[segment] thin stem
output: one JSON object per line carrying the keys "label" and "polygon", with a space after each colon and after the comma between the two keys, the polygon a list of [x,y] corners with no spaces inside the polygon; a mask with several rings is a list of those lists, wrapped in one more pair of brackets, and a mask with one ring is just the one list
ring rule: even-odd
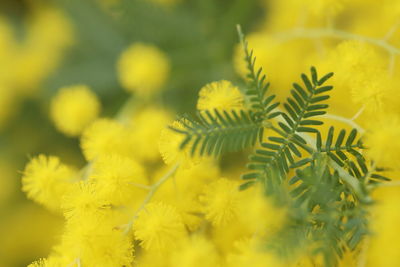
{"label": "thin stem", "polygon": [[326,114],[321,116],[321,117],[331,119],[342,122],[349,125],[350,126],[355,129],[362,134],[365,133],[365,129],[363,128],[351,119],[350,119],[333,114]]}
{"label": "thin stem", "polygon": [[125,233],[128,233],[132,227],[132,226],[138,215],[145,207],[150,201],[161,185],[163,185],[170,177],[174,175],[174,174],[177,170],[179,166],[179,164],[175,164],[167,173],[154,184],[151,186],[149,191],[144,200],[141,204],[140,206],[135,212],[132,218],[128,224],[127,223]]}
{"label": "thin stem", "polygon": [[365,105],[363,105],[351,119],[352,122],[354,123],[355,120],[362,114],[365,109]]}
{"label": "thin stem", "polygon": [[389,30],[385,35],[383,39],[384,40],[386,41],[389,40],[398,29],[400,25],[400,20],[398,20]]}
{"label": "thin stem", "polygon": [[400,54],[400,49],[388,43],[383,39],[377,39],[356,34],[336,29],[316,28],[312,29],[312,28],[306,29],[308,28],[296,28],[286,32],[276,34],[275,36],[282,41],[286,41],[298,38],[307,38],[311,39],[328,38],[344,39],[357,40],[369,43],[379,47],[391,53],[398,55]]}
{"label": "thin stem", "polygon": [[345,170],[334,161],[330,158],[328,160],[328,164],[335,170],[336,170],[341,178],[351,189],[359,199],[361,201],[364,203],[371,203],[372,199],[368,196],[366,196],[362,186],[358,179],[352,176]]}
{"label": "thin stem", "polygon": [[77,267],[81,267],[81,262],[80,258],[77,258],[72,261],[74,262],[71,262],[71,263],[67,265],[67,267],[71,267],[75,265],[75,263]]}

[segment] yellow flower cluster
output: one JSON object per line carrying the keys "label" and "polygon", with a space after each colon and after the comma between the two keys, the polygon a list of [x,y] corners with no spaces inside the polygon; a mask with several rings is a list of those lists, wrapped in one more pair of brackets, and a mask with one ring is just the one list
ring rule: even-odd
{"label": "yellow flower cluster", "polygon": [[168,77],[170,69],[169,60],[163,52],[155,46],[141,43],[135,43],[123,52],[121,55],[117,65],[120,81],[123,88],[130,92],[134,92],[141,96],[148,97],[157,93],[162,88]]}
{"label": "yellow flower cluster", "polygon": [[[23,173],[23,189],[31,199],[63,214],[66,220],[63,234],[47,258],[34,262],[29,266],[180,266],[242,266],[265,258],[279,266],[280,262],[271,255],[264,253],[258,244],[261,239],[276,232],[284,220],[285,211],[277,207],[256,187],[246,191],[238,191],[240,169],[222,169],[215,158],[191,158],[189,151],[178,149],[183,136],[166,127],[171,121],[171,113],[156,106],[132,108],[124,107],[116,119],[99,118],[90,123],[93,107],[84,107],[80,101],[84,98],[94,106],[99,105],[85,86],[62,89],[52,102],[53,117],[57,127],[75,127],[77,135],[84,128],[80,137],[82,151],[88,164],[79,172],[64,164],[57,157],[40,155],[30,160]],[[233,109],[242,107],[244,98],[240,91],[228,81],[219,81],[207,85],[199,91],[199,110],[212,109]],[[176,121],[171,124],[179,128],[183,121]],[[244,243],[240,249],[233,244]],[[69,105],[71,110],[63,111]],[[126,105],[133,105],[129,100]],[[259,218],[260,213],[266,215]]]}
{"label": "yellow flower cluster", "polygon": [[224,80],[215,82],[208,84],[201,89],[199,93],[199,99],[197,105],[197,109],[201,111],[205,110],[209,110],[211,111],[215,109],[223,110],[242,109],[244,108],[243,102],[244,102],[243,96],[237,87],[233,86],[231,82]]}
{"label": "yellow flower cluster", "polygon": [[83,85],[78,85],[62,88],[61,88],[57,94],[53,99],[51,105],[51,116],[57,129],[67,135],[72,136],[76,136],[80,135],[84,128],[98,116],[100,111],[100,105],[99,101],[94,93],[92,93],[88,87]]}

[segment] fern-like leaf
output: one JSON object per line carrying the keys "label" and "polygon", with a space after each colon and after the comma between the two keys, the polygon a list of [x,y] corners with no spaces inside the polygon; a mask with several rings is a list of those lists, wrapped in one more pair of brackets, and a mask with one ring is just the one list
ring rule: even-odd
{"label": "fern-like leaf", "polygon": [[346,138],[346,131],[342,128],[335,140],[334,133],[335,132],[334,127],[330,127],[325,142],[322,142],[321,134],[317,133],[316,147],[317,151],[325,153],[340,166],[348,171],[350,175],[362,181],[368,178],[370,182],[388,181],[390,179],[375,172],[371,173],[366,160],[361,152],[365,147],[363,146],[361,138],[357,138],[357,130],[353,128]]}
{"label": "fern-like leaf", "polygon": [[250,157],[251,163],[247,165],[249,169],[255,171],[242,177],[244,179],[251,177],[258,179],[271,179],[266,171],[271,167],[279,170],[279,180],[283,180],[291,165],[295,166],[294,158],[302,156],[300,148],[304,149],[311,153],[312,151],[307,148],[305,139],[300,135],[305,132],[320,133],[315,127],[323,123],[313,117],[325,114],[325,110],[329,105],[320,103],[330,97],[324,93],[331,90],[333,86],[322,86],[333,75],[331,72],[319,79],[315,68],[311,66],[311,79],[303,73],[301,76],[305,89],[297,83],[293,84],[293,90],[291,90],[292,97],[289,97],[284,105],[287,113],[281,112],[284,122],[278,122],[280,129],[272,127],[281,137],[269,137],[269,142],[261,144],[262,148],[257,150]]}
{"label": "fern-like leaf", "polygon": [[222,111],[214,110],[214,112],[206,111],[197,113],[198,120],[197,120],[190,116],[186,116],[180,120],[183,125],[183,129],[172,128],[173,130],[186,136],[181,145],[181,150],[188,146],[191,146],[191,154],[206,155],[218,155],[226,151],[238,151],[255,144],[260,135],[262,137],[263,129],[260,123],[254,120],[254,114],[250,111]]}
{"label": "fern-like leaf", "polygon": [[253,50],[250,51],[248,48],[248,43],[243,34],[239,25],[237,27],[239,38],[243,48],[244,54],[245,54],[244,59],[246,63],[248,84],[245,93],[248,98],[250,102],[250,106],[254,111],[256,117],[260,120],[270,119],[279,115],[281,113],[275,110],[279,105],[279,103],[272,101],[275,99],[275,95],[271,95],[267,97],[267,92],[270,86],[269,82],[266,82],[266,75],[261,72],[263,72],[261,67],[256,70],[256,58],[254,55]]}

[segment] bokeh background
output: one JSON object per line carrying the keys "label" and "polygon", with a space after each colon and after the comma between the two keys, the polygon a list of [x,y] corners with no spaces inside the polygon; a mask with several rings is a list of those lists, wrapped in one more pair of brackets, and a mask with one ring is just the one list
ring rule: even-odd
{"label": "bokeh background", "polygon": [[168,55],[171,63],[171,73],[162,95],[163,104],[180,113],[194,110],[198,90],[206,83],[219,79],[238,80],[233,68],[232,59],[233,50],[238,41],[236,24],[241,24],[245,30],[253,28],[265,17],[266,11],[262,1],[247,0],[72,0],[40,1],[36,0],[0,0],[0,263],[0,267],[24,266],[41,257],[45,257],[61,232],[63,220],[60,215],[54,214],[28,200],[21,190],[21,172],[30,157],[41,153],[60,156],[64,162],[80,167],[85,164],[79,148],[79,139],[67,137],[56,131],[49,117],[50,100],[61,87],[77,84],[86,84],[100,97],[102,105],[102,116],[113,116],[130,95],[120,88],[117,77],[116,64],[122,51],[132,43],[141,42],[156,45]]}

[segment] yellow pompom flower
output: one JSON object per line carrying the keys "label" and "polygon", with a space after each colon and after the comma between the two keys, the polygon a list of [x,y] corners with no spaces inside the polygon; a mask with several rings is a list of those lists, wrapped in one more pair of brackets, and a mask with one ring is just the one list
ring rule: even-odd
{"label": "yellow pompom flower", "polygon": [[87,160],[92,160],[99,156],[104,155],[115,153],[117,154],[129,156],[131,151],[129,144],[128,137],[129,136],[126,128],[121,124],[114,120],[110,119],[97,119],[84,130],[81,137],[81,147],[84,155]]}
{"label": "yellow pompom flower", "polygon": [[[200,215],[202,211],[202,207],[199,201],[199,196],[202,192],[203,186],[219,177],[220,171],[218,166],[215,162],[209,161],[203,161],[198,164],[185,168],[179,168],[171,179],[169,179],[159,188],[154,196],[154,200],[162,201],[167,204],[173,205],[178,210],[182,217],[185,226],[191,231],[196,230],[204,220]],[[164,175],[165,170],[163,172]]]}
{"label": "yellow pompom flower", "polygon": [[49,266],[48,262],[46,258],[41,258],[43,259],[40,259],[28,265],[28,267],[49,267]]}
{"label": "yellow pompom flower", "polygon": [[96,95],[85,85],[78,85],[74,86],[66,87],[60,89],[56,96],[52,100],[50,113],[53,121],[57,129],[68,136],[78,136],[89,123],[96,119],[100,111],[100,103]]}
{"label": "yellow pompom flower", "polygon": [[[333,70],[335,74],[334,81],[336,81],[335,87],[341,90],[349,91],[351,98],[355,104],[366,106],[367,111],[374,112],[382,108],[384,99],[390,94],[391,87],[390,84],[392,82],[387,71],[387,59],[373,46],[364,42],[351,40],[341,42],[331,53],[328,59],[328,63],[326,68]],[[340,94],[333,94],[334,99],[343,103],[343,99],[344,95]]]}
{"label": "yellow pompom flower", "polygon": [[398,170],[400,169],[400,142],[397,141],[400,135],[400,120],[397,116],[391,115],[387,115],[380,118],[380,119],[369,125],[369,130],[366,135],[365,139],[365,143],[368,148],[367,153],[370,158],[376,161],[377,165],[383,167],[387,167],[391,169]]}
{"label": "yellow pompom flower", "polygon": [[38,46],[44,49],[55,49],[64,48],[73,44],[74,42],[74,30],[72,22],[64,11],[60,9],[38,3],[34,8],[31,19],[29,20],[26,39],[29,45]]}
{"label": "yellow pompom flower", "polygon": [[344,5],[347,0],[311,0],[301,1],[295,0],[300,3],[301,3],[302,7],[307,9],[313,14],[311,15],[321,16],[323,17],[335,15],[344,9]]}
{"label": "yellow pompom flower", "polygon": [[72,184],[77,177],[77,172],[73,169],[62,163],[58,157],[52,156],[46,156],[41,154],[30,161],[26,166],[23,172],[22,183],[22,190],[27,193],[27,197],[47,207],[52,210],[58,210],[61,206],[62,197],[71,189]]}
{"label": "yellow pompom flower", "polygon": [[68,220],[68,222],[79,222],[88,218],[96,218],[101,221],[107,214],[110,210],[111,206],[109,201],[100,196],[97,192],[96,184],[91,181],[84,180],[86,181],[80,181],[74,184],[71,190],[63,197],[62,206],[63,211],[65,216]]}
{"label": "yellow pompom flower", "polygon": [[244,239],[235,243],[236,252],[232,253],[227,256],[227,267],[240,267],[244,266],[265,267],[281,267],[286,266],[270,251],[268,251],[261,245],[259,240]]}
{"label": "yellow pompom flower", "polygon": [[205,86],[200,90],[199,94],[199,98],[197,104],[197,109],[201,111],[206,110],[212,110],[216,109],[221,110],[228,110],[243,109],[244,105],[243,106],[244,99],[238,87],[234,86],[230,81],[223,80],[210,83]]}
{"label": "yellow pompom flower", "polygon": [[[335,75],[333,77],[330,84],[334,86],[335,92],[330,95],[329,103],[334,113],[341,116],[352,117],[362,108],[369,113],[380,109],[389,89],[388,82],[389,77],[386,70],[387,60],[373,45],[355,40],[347,40],[341,42],[333,49],[328,54],[327,58],[320,63],[324,72],[333,71]],[[351,101],[351,105],[342,99],[347,99]]]}
{"label": "yellow pompom flower", "polygon": [[377,266],[394,267],[400,266],[400,254],[399,256],[400,245],[398,241],[400,237],[400,229],[399,231],[400,217],[399,209],[400,201],[400,192],[399,187],[385,187],[377,189],[375,193],[375,198],[377,202],[372,211],[371,228],[372,233],[368,241],[368,245],[366,248],[367,264],[364,266],[373,267]]}
{"label": "yellow pompom flower", "polygon": [[246,229],[242,231],[251,234],[257,233],[261,236],[269,237],[278,231],[284,224],[287,216],[285,208],[276,206],[272,198],[268,198],[263,191],[261,186],[254,186],[240,193],[243,194],[240,203],[240,211],[238,214],[238,221],[240,221]]}
{"label": "yellow pompom flower", "polygon": [[27,267],[61,267],[66,265],[67,264],[72,267],[76,267],[79,265],[74,264],[71,262],[64,262],[55,257],[49,257],[47,258],[43,258],[36,261],[28,265]]}
{"label": "yellow pompom flower", "polygon": [[391,85],[392,80],[387,72],[379,69],[373,69],[369,68],[364,70],[363,72],[358,73],[354,76],[349,84],[351,87],[351,95],[354,103],[364,105],[365,109],[371,114],[375,113],[384,109],[387,101],[389,99],[393,96],[396,90]]}
{"label": "yellow pompom flower", "polygon": [[154,162],[160,159],[160,155],[158,147],[158,143],[153,141],[160,139],[161,132],[172,119],[172,115],[169,113],[159,108],[155,107],[150,107],[140,111],[134,115],[131,121],[131,130],[130,139],[134,148],[133,154],[138,160],[146,162]]}
{"label": "yellow pompom flower", "polygon": [[144,187],[148,184],[144,168],[135,161],[129,158],[115,154],[102,156],[96,159],[93,165],[93,170],[89,180],[93,180],[97,185],[97,193],[105,199],[106,199],[115,205],[121,205],[126,204],[133,200],[141,200],[147,191]]}
{"label": "yellow pompom flower", "polygon": [[214,244],[207,239],[202,235],[195,234],[189,239],[183,241],[176,250],[172,253],[170,259],[170,266],[193,267],[201,267],[205,266],[210,267],[215,267],[219,266],[219,258],[217,250]]}
{"label": "yellow pompom flower", "polygon": [[204,205],[204,211],[206,219],[210,221],[215,226],[223,226],[231,222],[237,218],[239,210],[239,205],[241,196],[241,192],[239,190],[239,182],[233,181],[223,178],[222,178],[208,185],[204,190],[204,194],[201,198],[201,200]]}
{"label": "yellow pompom flower", "polygon": [[170,65],[169,60],[165,54],[155,46],[141,43],[135,43],[125,50],[120,57],[118,63],[118,69],[119,79],[122,87],[128,91],[137,93],[138,95],[147,97],[156,94],[164,85],[168,78],[170,70]]}
{"label": "yellow pompom flower", "polygon": [[70,259],[75,260],[79,259],[79,266],[95,267],[100,266],[104,267],[127,266],[132,266],[134,249],[133,246],[132,238],[121,231],[116,229],[113,225],[106,221],[97,222],[93,223],[92,220],[86,220],[86,218],[78,224],[68,225],[67,229],[62,238],[62,242],[55,250],[59,253]]}
{"label": "yellow pompom flower", "polygon": [[141,241],[141,246],[148,250],[153,250],[157,252],[163,252],[169,249],[176,247],[176,242],[186,237],[186,231],[181,216],[173,206],[167,205],[161,202],[149,203],[139,214],[138,217],[133,226],[134,233],[136,238]]}

